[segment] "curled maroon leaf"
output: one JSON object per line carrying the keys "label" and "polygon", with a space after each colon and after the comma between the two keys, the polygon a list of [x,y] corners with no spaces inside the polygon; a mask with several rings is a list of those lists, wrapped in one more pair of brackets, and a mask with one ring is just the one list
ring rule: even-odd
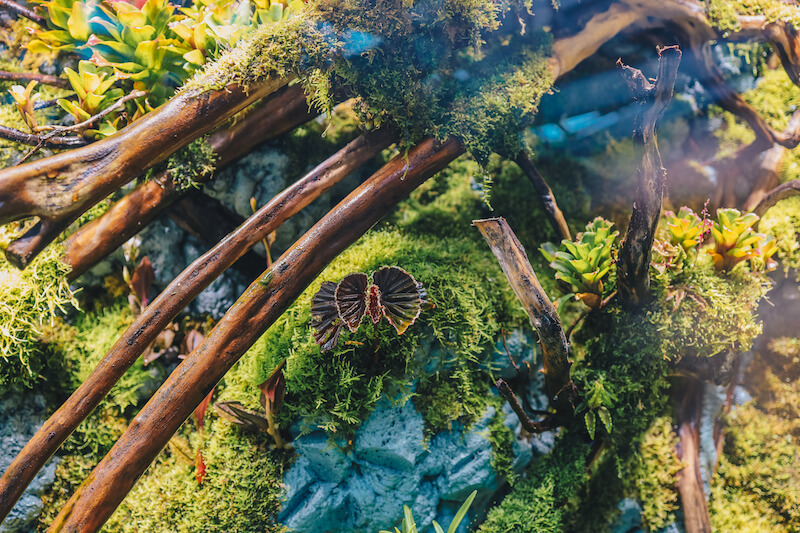
{"label": "curled maroon leaf", "polygon": [[148,294],[151,286],[155,279],[155,272],[147,256],[145,256],[141,261],[134,271],[130,281],[131,288],[141,307],[143,310],[148,304]]}
{"label": "curled maroon leaf", "polygon": [[367,305],[366,301],[367,297],[366,292],[369,282],[367,275],[362,273],[354,273],[346,276],[338,284],[335,291],[335,302],[339,316],[351,332],[355,332],[358,328],[364,316]]}
{"label": "curled maroon leaf", "polygon": [[266,413],[270,413],[274,414],[279,411],[286,393],[286,382],[283,370],[287,359],[284,359],[264,382],[259,385],[259,389],[262,391],[261,400],[262,407],[264,407]]}
{"label": "curled maroon leaf", "polygon": [[335,301],[335,292],[338,284],[328,281],[322,283],[320,289],[312,299],[311,310],[311,326],[315,328],[314,339],[320,347],[322,352],[331,350],[337,343],[339,334],[343,326]]}
{"label": "curled maroon leaf", "polygon": [[268,428],[268,422],[266,418],[258,412],[247,409],[237,402],[215,402],[214,407],[215,411],[219,417],[228,422],[249,430],[266,431]]}

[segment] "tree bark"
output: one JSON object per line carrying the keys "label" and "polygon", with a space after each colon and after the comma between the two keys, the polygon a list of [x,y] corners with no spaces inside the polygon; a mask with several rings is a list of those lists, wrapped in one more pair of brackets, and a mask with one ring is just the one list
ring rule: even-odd
{"label": "tree bark", "polygon": [[[753,187],[750,192],[742,207],[744,211],[752,211],[765,196],[768,192],[780,184],[780,172],[788,150],[784,146],[776,144],[764,152],[758,167]],[[795,111],[792,116],[784,133],[789,134],[795,134],[800,133],[800,111]]]}
{"label": "tree bark", "polygon": [[[185,193],[175,186],[174,180],[165,173],[160,173],[117,202],[103,215],[80,228],[67,240],[64,261],[73,268],[68,277],[73,281],[141,230],[175,201]],[[209,143],[219,157],[218,167],[223,166],[246,154],[256,146],[295,128],[317,115],[316,111],[309,109],[303,90],[299,84],[281,89],[267,99],[264,104],[248,113],[243,119],[227,129],[212,133],[208,138]],[[11,243],[11,253],[32,253],[36,250]],[[200,181],[212,179],[210,174],[201,177]]]}
{"label": "tree bark", "polygon": [[391,143],[393,137],[385,131],[360,137],[335,154],[293,185],[275,197],[252,216],[237,230],[195,261],[170,283],[154,301],[148,305],[123,334],[92,373],[34,435],[0,478],[0,521],[6,517],[35,475],[66,439],[95,408],[120,378],[157,336],[189,302],[249,249],[340,180]]}
{"label": "tree bark", "polygon": [[642,165],[638,170],[636,199],[631,216],[627,233],[622,243],[618,263],[618,290],[622,302],[629,306],[639,306],[650,299],[650,280],[649,273],[653,242],[661,210],[666,181],[666,174],[657,145],[656,126],[672,97],[674,84],[681,58],[681,51],[676,47],[659,48],[659,74],[654,84],[649,82],[639,70],[618,63],[638,106],[634,130],[634,142],[643,148]]}
{"label": "tree bark", "polygon": [[459,141],[451,140],[441,143],[428,138],[404,156],[397,156],[346,198],[298,241],[259,280],[255,281],[224,316],[203,342],[170,376],[136,417],[116,444],[67,503],[48,531],[90,533],[100,529],[138,479],[175,432],[207,394],[244,353],[322,271],[327,264],[362,235],[387,212],[425,180],[443,168],[464,151]]}
{"label": "tree bark", "polygon": [[768,192],[753,210],[759,217],[763,216],[769,208],[773,207],[778,202],[789,197],[800,194],[800,179],[797,179],[784,183]]}
{"label": "tree bark", "polygon": [[570,230],[562,212],[558,206],[552,190],[533,162],[525,152],[520,152],[516,159],[516,163],[523,171],[534,187],[541,200],[550,220],[551,225],[560,239],[571,240]]}
{"label": "tree bark", "polygon": [[541,286],[522,246],[503,217],[473,221],[473,225],[478,228],[498,261],[515,294],[522,304],[529,318],[531,324],[538,333],[543,355],[543,369],[549,400],[556,409],[562,412],[570,411],[570,374],[569,347],[557,311]]}
{"label": "tree bark", "polygon": [[[217,91],[181,93],[162,106],[112,136],[75,150],[0,171],[0,225],[31,216],[40,217],[42,223],[36,233],[25,237],[37,239],[39,250],[56,238],[61,229],[72,223],[79,215],[126,183],[217,126],[252,103],[272,93],[288,82],[270,78],[246,90],[236,85]],[[23,269],[32,256],[8,254],[8,261]]]}

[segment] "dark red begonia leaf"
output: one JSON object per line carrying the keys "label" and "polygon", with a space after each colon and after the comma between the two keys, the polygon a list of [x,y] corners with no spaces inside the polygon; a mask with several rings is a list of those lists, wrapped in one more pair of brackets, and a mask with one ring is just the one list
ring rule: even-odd
{"label": "dark red begonia leaf", "polygon": [[337,284],[329,281],[322,282],[320,289],[312,299],[311,310],[311,326],[315,328],[314,339],[320,347],[322,352],[331,350],[337,343],[339,334],[343,326],[335,301],[335,293]]}
{"label": "dark red begonia leaf", "polygon": [[380,302],[383,314],[400,335],[412,324],[420,314],[423,301],[418,282],[406,271],[398,267],[393,266],[380,268],[373,276],[373,283],[380,289]]}
{"label": "dark red begonia leaf", "polygon": [[366,292],[368,284],[368,278],[366,274],[360,273],[353,273],[346,276],[338,283],[335,293],[335,301],[339,316],[351,332],[355,332],[358,328],[364,316],[366,309]]}

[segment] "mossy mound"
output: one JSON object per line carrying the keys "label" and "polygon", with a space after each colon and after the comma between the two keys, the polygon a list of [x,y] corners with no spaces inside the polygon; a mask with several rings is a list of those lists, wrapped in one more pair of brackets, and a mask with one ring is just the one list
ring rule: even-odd
{"label": "mossy mound", "polygon": [[776,0],[739,0],[735,1],[725,0],[706,0],[706,6],[708,15],[713,26],[721,30],[736,30],[740,29],[739,17],[748,16],[764,16],[768,22],[782,20],[791,24],[796,28],[800,27],[800,15],[794,5]]}
{"label": "mossy mound", "polygon": [[186,448],[191,454],[200,447],[206,468],[202,482],[198,484],[193,456],[176,451],[181,445],[170,446],[173,452],[162,455],[137,484],[103,529],[107,532],[134,533],[149,532],[192,533],[197,531],[225,533],[249,533],[253,532],[276,533],[286,530],[274,520],[280,506],[280,496],[282,491],[283,459],[281,454],[269,451],[270,438],[265,434],[245,433],[225,422],[210,416],[205,423],[205,434],[201,446],[199,436],[191,423],[186,424],[180,434],[172,439],[190,443]]}
{"label": "mossy mound", "polygon": [[[264,381],[281,360],[288,357],[286,368],[287,395],[279,417],[284,428],[299,416],[307,430],[321,427],[331,433],[352,432],[369,413],[381,397],[392,399],[410,397],[415,379],[438,373],[436,379],[444,379],[442,386],[458,391],[459,408],[447,417],[475,416],[485,408],[488,389],[481,383],[490,379],[483,371],[490,370],[486,356],[501,328],[523,324],[526,318],[489,250],[477,247],[474,240],[412,236],[396,230],[372,231],[333,262],[256,344],[227,379],[229,386],[222,397],[258,407],[258,384]],[[313,339],[310,325],[310,302],[322,280],[338,281],[351,272],[371,272],[385,265],[396,265],[405,269],[425,286],[435,308],[423,311],[418,321],[400,337],[385,320],[376,325],[363,324],[356,333],[342,331],[336,350],[322,354]]]}
{"label": "mossy mound", "polygon": [[[0,252],[0,389],[18,385],[31,387],[41,379],[40,375],[48,365],[48,354],[39,343],[44,325],[53,324],[59,314],[78,305],[67,281],[67,275],[71,268],[59,260],[63,253],[63,246],[55,245],[49,247],[42,253],[23,271],[8,263],[4,255]],[[19,234],[7,226],[0,228],[0,250]]]}

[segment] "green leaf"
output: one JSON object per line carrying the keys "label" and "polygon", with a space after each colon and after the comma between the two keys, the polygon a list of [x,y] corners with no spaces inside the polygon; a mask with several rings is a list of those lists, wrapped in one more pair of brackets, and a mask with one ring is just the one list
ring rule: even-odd
{"label": "green leaf", "polygon": [[473,491],[461,506],[457,512],[446,533],[455,533],[457,528],[466,515],[468,510],[476,496],[477,491]]}
{"label": "green leaf", "polygon": [[442,527],[434,520],[432,523],[433,527],[434,527],[435,533],[444,533],[444,531]]}
{"label": "green leaf", "polygon": [[594,440],[595,436],[596,420],[594,412],[588,411],[584,416],[585,425],[591,439]]}
{"label": "green leaf", "polygon": [[72,7],[71,15],[68,20],[67,25],[71,37],[77,41],[84,42],[88,40],[90,33],[89,20],[89,6],[81,2],[75,2]]}
{"label": "green leaf", "polygon": [[605,427],[606,431],[611,434],[613,426],[612,418],[607,408],[601,407],[598,413],[601,421]]}

